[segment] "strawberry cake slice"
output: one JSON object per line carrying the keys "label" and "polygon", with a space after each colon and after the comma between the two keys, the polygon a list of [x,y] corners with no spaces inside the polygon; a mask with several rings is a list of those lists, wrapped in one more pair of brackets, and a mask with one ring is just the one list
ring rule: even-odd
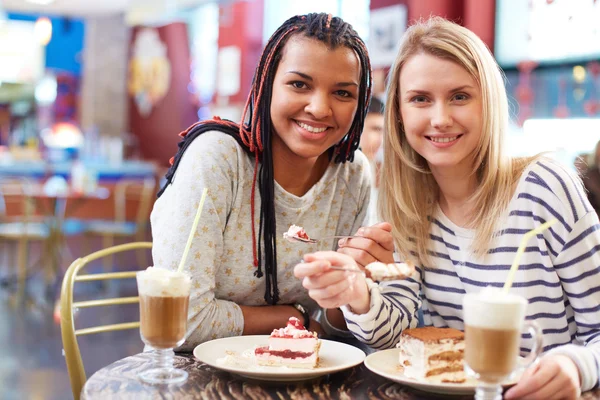
{"label": "strawberry cake slice", "polygon": [[302,226],[291,225],[288,230],[288,231],[283,234],[283,237],[289,241],[294,241],[294,238],[298,238],[306,240],[310,240],[310,238]]}
{"label": "strawberry cake slice", "polygon": [[268,346],[255,348],[255,357],[259,365],[274,366],[283,366],[297,368],[316,368],[319,362],[319,358],[318,354],[321,344],[315,332],[307,331],[299,320],[295,317],[291,317],[288,322],[286,328],[274,329],[268,340]]}

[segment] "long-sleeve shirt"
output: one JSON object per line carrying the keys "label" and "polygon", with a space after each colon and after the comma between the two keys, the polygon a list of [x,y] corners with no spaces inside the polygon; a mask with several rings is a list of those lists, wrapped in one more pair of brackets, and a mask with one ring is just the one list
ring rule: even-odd
{"label": "long-sleeve shirt", "polygon": [[[245,323],[239,305],[265,306],[265,277],[257,278],[254,274],[251,225],[251,190],[255,163],[232,137],[217,131],[209,131],[194,139],[184,154],[171,184],[156,202],[151,215],[153,241],[153,258],[155,266],[176,270],[182,256],[204,188],[208,188],[208,194],[184,269],[192,278],[187,339],[182,348],[189,350],[199,343],[216,338],[241,335]],[[309,297],[300,280],[293,276],[293,268],[306,253],[319,250],[335,250],[338,240],[327,240],[317,245],[287,242],[282,236],[292,224],[303,226],[309,235],[316,238],[353,234],[364,223],[370,191],[370,173],[366,156],[357,150],[353,162],[338,164],[331,163],[322,177],[307,193],[300,197],[287,192],[274,181],[277,242],[277,278],[281,304],[301,303],[312,310],[318,309],[317,304]],[[255,224],[257,236],[260,212],[260,195],[257,188],[255,202]]]}
{"label": "long-sleeve shirt", "polygon": [[[421,266],[414,278],[378,285],[370,284],[371,306],[369,313],[361,315],[353,314],[347,307],[343,308],[348,327],[358,339],[376,348],[389,348],[397,344],[402,330],[417,325],[417,309],[422,306],[425,325],[454,328],[464,330],[462,304],[464,293],[477,292],[487,286],[502,287],[524,234],[543,223],[556,217],[558,222],[528,242],[511,290],[528,299],[527,319],[536,321],[542,327],[544,350],[569,355],[581,370],[582,390],[588,390],[598,385],[600,358],[600,223],[577,178],[551,160],[543,160],[532,164],[524,172],[508,207],[508,216],[499,227],[499,232],[486,256],[478,259],[469,251],[476,231],[462,228],[451,222],[438,207],[433,216],[428,247],[431,252],[431,265]],[[528,353],[532,347],[532,339],[524,335],[521,344],[521,353]]]}

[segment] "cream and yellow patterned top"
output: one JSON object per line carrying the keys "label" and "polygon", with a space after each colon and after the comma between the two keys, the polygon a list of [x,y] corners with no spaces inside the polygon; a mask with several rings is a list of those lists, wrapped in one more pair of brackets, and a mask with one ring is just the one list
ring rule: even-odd
{"label": "cream and yellow patterned top", "polygon": [[[154,266],[177,269],[204,187],[208,187],[208,194],[200,221],[184,269],[193,277],[188,320],[188,338],[182,349],[193,349],[198,343],[217,338],[242,334],[244,324],[242,312],[238,305],[258,306],[265,305],[265,277],[255,278],[253,262],[250,205],[254,162],[232,137],[217,131],[209,131],[196,138],[185,152],[172,182],[155,204],[151,216]],[[303,226],[311,237],[319,237],[354,234],[364,222],[370,195],[370,173],[366,157],[358,150],[353,163],[331,164],[321,179],[302,198],[290,194],[275,182],[275,198],[277,241],[278,284],[281,304],[302,303],[314,309],[318,306],[308,296],[300,281],[293,276],[293,268],[306,253],[318,250],[336,250],[337,241],[316,245],[289,242],[282,237],[291,224]],[[255,204],[255,222],[257,229],[260,213],[260,196],[257,188]]]}

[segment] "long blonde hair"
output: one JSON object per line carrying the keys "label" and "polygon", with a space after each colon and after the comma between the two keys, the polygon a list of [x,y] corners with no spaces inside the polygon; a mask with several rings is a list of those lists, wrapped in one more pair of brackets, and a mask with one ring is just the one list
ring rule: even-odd
{"label": "long blonde hair", "polygon": [[392,233],[397,249],[406,257],[416,257],[421,265],[429,264],[428,249],[430,224],[439,198],[439,187],[432,175],[426,161],[407,142],[400,111],[400,73],[407,60],[417,54],[428,54],[457,63],[470,73],[479,85],[482,101],[482,135],[475,151],[474,170],[479,184],[470,201],[472,210],[469,227],[475,228],[477,234],[471,250],[478,255],[485,255],[498,222],[507,208],[521,174],[532,159],[512,159],[505,154],[504,139],[509,117],[508,104],[503,75],[487,47],[474,33],[456,24],[439,17],[433,17],[428,20],[416,23],[405,32],[399,51],[389,75],[385,113],[384,161],[381,173],[381,186],[378,206],[381,216],[395,228]]}

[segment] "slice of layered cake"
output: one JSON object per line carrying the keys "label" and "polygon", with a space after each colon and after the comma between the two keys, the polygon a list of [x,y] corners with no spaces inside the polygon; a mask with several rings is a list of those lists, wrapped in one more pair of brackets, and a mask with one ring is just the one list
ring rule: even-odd
{"label": "slice of layered cake", "polygon": [[411,261],[407,261],[404,263],[389,263],[389,264],[378,262],[369,263],[365,268],[367,273],[367,277],[371,278],[373,281],[380,282],[391,280],[400,280],[408,278],[416,272],[415,266]]}
{"label": "slice of layered cake", "polygon": [[285,328],[275,329],[271,334],[268,340],[268,346],[255,348],[255,356],[259,365],[276,366],[284,366],[298,368],[316,368],[319,360],[318,354],[321,342],[318,338],[316,333],[307,331],[299,320],[291,316]]}
{"label": "slice of layered cake", "polygon": [[413,379],[435,383],[463,383],[467,379],[463,367],[464,347],[464,332],[450,328],[425,327],[405,330],[402,334],[398,346],[400,350],[399,361],[404,370],[404,375]]}

